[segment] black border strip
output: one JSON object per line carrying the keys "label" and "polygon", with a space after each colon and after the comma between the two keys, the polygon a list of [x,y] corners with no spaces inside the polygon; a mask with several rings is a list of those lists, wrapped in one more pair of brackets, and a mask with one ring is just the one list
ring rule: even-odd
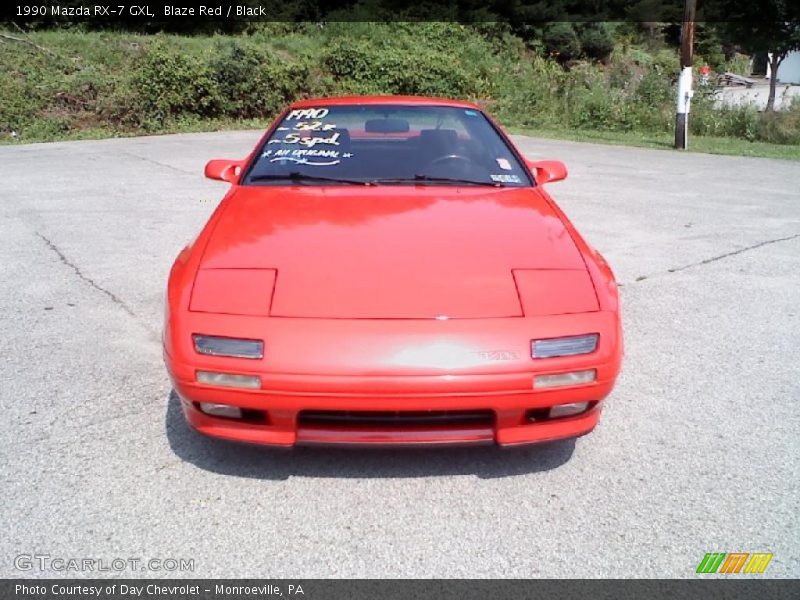
{"label": "black border strip", "polygon": [[[778,600],[800,597],[800,580],[744,579],[736,575],[722,576],[697,576],[693,579],[677,580],[407,580],[234,579],[215,580],[205,579],[119,579],[9,579],[0,581],[0,598],[8,600],[128,600],[135,598],[150,600],[247,600],[257,599],[279,600],[423,600],[427,599],[446,600],[564,599],[589,598],[596,600],[648,599],[652,600],[693,598],[735,600],[741,599]],[[142,588],[140,596],[124,592],[126,587]],[[20,587],[37,588],[42,592],[23,593]],[[84,588],[86,593],[68,593],[77,588]],[[240,588],[251,588],[250,594]],[[179,588],[171,593],[168,588]],[[290,585],[295,592],[290,594]]]}
{"label": "black border strip", "polygon": [[[152,32],[163,29],[171,31],[196,30],[199,23],[208,24],[211,30],[235,31],[250,22],[390,22],[397,21],[483,23],[505,22],[515,28],[557,21],[586,22],[681,22],[684,10],[684,0],[341,0],[210,0],[192,3],[179,0],[159,4],[150,0],[111,0],[101,1],[79,0],[14,0],[0,4],[0,25],[14,23],[31,27],[68,27],[78,25],[85,28],[107,29],[116,28]],[[755,0],[697,0],[697,22],[751,22],[773,23],[778,15]],[[786,0],[785,10],[792,11],[795,17],[800,10],[800,3]],[[38,7],[47,7],[46,15],[38,13]],[[166,10],[165,6],[190,10]],[[201,15],[200,6],[207,8]]]}

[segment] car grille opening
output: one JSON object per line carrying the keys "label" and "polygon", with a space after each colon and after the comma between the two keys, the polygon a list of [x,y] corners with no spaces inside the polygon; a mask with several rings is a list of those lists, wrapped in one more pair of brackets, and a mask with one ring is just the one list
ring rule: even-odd
{"label": "car grille opening", "polygon": [[465,427],[491,427],[494,423],[494,413],[490,410],[462,410],[458,411],[442,410],[433,411],[300,411],[297,422],[302,426],[328,427],[365,428],[383,428],[434,427],[443,429]]}

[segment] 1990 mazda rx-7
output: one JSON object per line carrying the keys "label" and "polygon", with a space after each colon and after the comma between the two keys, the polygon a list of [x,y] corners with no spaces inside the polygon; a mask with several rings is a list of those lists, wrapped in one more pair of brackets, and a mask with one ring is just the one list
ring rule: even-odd
{"label": "1990 mazda rx-7", "polygon": [[165,362],[188,422],[199,432],[216,437],[271,445],[318,444],[519,444],[579,436],[592,430],[621,367],[622,345],[617,289],[611,270],[602,257],[582,239],[543,187],[566,176],[564,164],[554,161],[527,162],[496,123],[475,105],[457,101],[409,97],[355,97],[301,101],[283,111],[247,159],[209,161],[204,174],[232,185],[196,240],[179,254],[169,278],[164,338]]}

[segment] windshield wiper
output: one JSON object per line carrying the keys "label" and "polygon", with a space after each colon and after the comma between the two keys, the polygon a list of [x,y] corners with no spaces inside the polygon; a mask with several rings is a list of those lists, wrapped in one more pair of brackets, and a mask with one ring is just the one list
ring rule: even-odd
{"label": "windshield wiper", "polygon": [[373,183],[379,184],[402,183],[428,182],[439,183],[453,183],[467,185],[472,185],[498,187],[503,187],[500,183],[494,182],[456,178],[436,177],[420,174],[415,174],[413,179],[407,178],[389,178],[372,180]]}
{"label": "windshield wiper", "polygon": [[374,185],[369,181],[363,181],[343,178],[320,176],[297,172],[291,172],[287,174],[268,174],[251,176],[248,180],[252,182],[261,181],[277,181],[281,180],[294,181],[316,181],[341,183],[353,185],[365,185],[363,186]]}

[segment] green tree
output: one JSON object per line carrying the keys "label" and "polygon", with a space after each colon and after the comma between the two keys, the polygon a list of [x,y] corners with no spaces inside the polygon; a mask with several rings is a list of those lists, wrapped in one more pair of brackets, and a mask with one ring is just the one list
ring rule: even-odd
{"label": "green tree", "polygon": [[607,24],[603,22],[596,22],[594,23],[587,23],[578,29],[578,36],[583,54],[588,57],[603,61],[606,60],[614,48],[614,39],[610,32]]}
{"label": "green tree", "polygon": [[556,57],[558,61],[563,63],[576,58],[580,55],[581,49],[580,43],[571,22],[555,22],[547,25],[544,29],[542,37],[547,51],[550,55]]}

